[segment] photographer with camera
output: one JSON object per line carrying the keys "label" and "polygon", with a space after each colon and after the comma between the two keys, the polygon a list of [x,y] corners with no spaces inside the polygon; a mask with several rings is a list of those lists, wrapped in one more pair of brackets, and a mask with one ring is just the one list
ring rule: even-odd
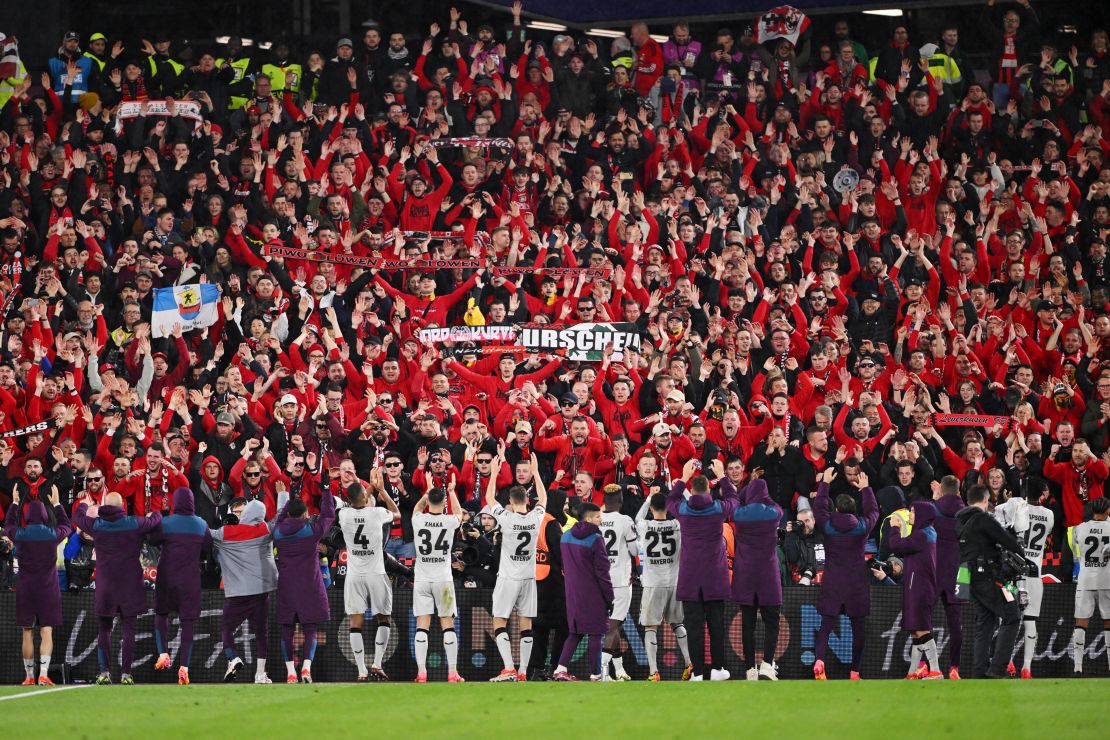
{"label": "photographer with camera", "polygon": [[811,509],[798,510],[797,520],[787,522],[779,531],[786,560],[792,580],[802,586],[819,585],[823,576],[825,561],[824,542],[822,534],[817,530],[815,516]]}
{"label": "photographer with camera", "polygon": [[957,514],[957,532],[960,539],[960,559],[970,572],[970,594],[976,610],[973,678],[1005,678],[1021,620],[1018,602],[1007,581],[1016,579],[1020,573],[1007,573],[1003,565],[1003,553],[1010,553],[1024,560],[1024,552],[1020,543],[989,513],[989,489],[982,485],[974,485],[967,491],[968,506]]}
{"label": "photographer with camera", "polygon": [[492,587],[496,584],[497,566],[500,554],[500,529],[495,526],[486,532],[465,509],[462,513],[463,521],[459,528],[459,536],[453,547],[453,558],[451,566],[455,576],[464,588],[485,587]]}
{"label": "photographer with camera", "polygon": [[892,556],[885,561],[874,558],[867,561],[867,568],[877,585],[888,586],[899,586],[904,567],[902,559]]}

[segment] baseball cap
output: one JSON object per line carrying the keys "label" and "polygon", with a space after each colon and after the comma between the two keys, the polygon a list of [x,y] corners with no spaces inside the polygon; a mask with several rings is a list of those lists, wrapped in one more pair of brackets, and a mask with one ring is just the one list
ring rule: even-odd
{"label": "baseball cap", "polygon": [[573,393],[567,393],[563,394],[560,399],[560,403],[568,403],[579,404],[579,400],[577,396]]}
{"label": "baseball cap", "polygon": [[878,293],[874,291],[870,291],[860,295],[860,301],[873,300],[877,302],[881,302],[881,299]]}
{"label": "baseball cap", "polygon": [[1048,310],[1055,310],[1056,306],[1050,301],[1042,300],[1038,302],[1036,309],[1037,311]]}
{"label": "baseball cap", "polygon": [[659,422],[654,425],[652,432],[654,436],[660,436],[668,434],[672,434],[672,430],[671,426],[663,422]]}
{"label": "baseball cap", "polygon": [[673,390],[667,394],[666,400],[672,400],[685,401],[685,396],[681,391]]}
{"label": "baseball cap", "polygon": [[217,415],[216,420],[216,424],[225,424],[234,426],[236,422],[235,416],[228,412],[224,412]]}
{"label": "baseball cap", "polygon": [[167,353],[158,351],[160,352],[154,352],[151,356],[151,360],[156,359],[160,357],[168,362],[169,360]]}
{"label": "baseball cap", "polygon": [[92,34],[89,38],[89,43],[99,40],[107,40],[105,34],[97,32]]}
{"label": "baseball cap", "polygon": [[532,427],[531,423],[527,421],[522,420],[517,422],[513,430],[518,433],[523,432],[532,433]]}
{"label": "baseball cap", "polygon": [[66,32],[63,38],[63,41],[79,40],[79,35],[74,31]]}
{"label": "baseball cap", "polygon": [[298,402],[295,396],[287,393],[282,396],[280,400],[279,405],[286,405],[291,404],[295,405],[299,403]]}
{"label": "baseball cap", "polygon": [[351,47],[353,48],[353,44],[350,38],[346,37],[343,37],[338,40],[337,45],[337,49],[344,46]]}

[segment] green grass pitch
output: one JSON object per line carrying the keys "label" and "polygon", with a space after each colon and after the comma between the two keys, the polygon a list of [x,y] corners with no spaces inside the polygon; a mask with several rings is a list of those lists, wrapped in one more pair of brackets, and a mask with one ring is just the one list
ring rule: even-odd
{"label": "green grass pitch", "polygon": [[35,737],[46,728],[51,736],[73,738],[190,737],[363,738],[369,736],[459,738],[501,737],[526,738],[592,736],[611,738],[771,737],[943,737],[1066,738],[1107,737],[1102,711],[1110,680],[1078,680],[922,682],[770,682],[589,684],[374,684],[133,686],[85,687],[32,696],[43,689],[0,688],[0,713],[6,737]]}

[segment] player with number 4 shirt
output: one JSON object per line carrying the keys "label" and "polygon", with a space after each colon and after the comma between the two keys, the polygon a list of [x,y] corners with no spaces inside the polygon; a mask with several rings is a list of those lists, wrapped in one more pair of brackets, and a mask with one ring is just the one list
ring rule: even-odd
{"label": "player with number 4 shirt", "polygon": [[[358,681],[385,681],[389,678],[381,667],[391,630],[392,598],[392,585],[385,571],[384,546],[385,528],[400,520],[401,514],[394,501],[384,490],[381,468],[371,471],[371,490],[367,490],[356,482],[346,491],[348,504],[339,510],[338,519],[347,549],[347,574],[344,583],[344,602],[350,625],[349,639],[358,670]],[[378,626],[375,635],[374,660],[368,671],[366,664],[363,630],[365,613],[368,609],[373,612]],[[374,506],[375,495],[383,506]]]}

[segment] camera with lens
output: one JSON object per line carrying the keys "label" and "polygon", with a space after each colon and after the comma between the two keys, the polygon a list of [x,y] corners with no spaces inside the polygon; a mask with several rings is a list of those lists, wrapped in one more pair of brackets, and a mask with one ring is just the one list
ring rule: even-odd
{"label": "camera with lens", "polygon": [[888,561],[884,561],[877,558],[872,558],[866,561],[866,566],[869,572],[873,570],[880,570],[889,578],[893,578],[895,575],[894,566]]}
{"label": "camera with lens", "polygon": [[1037,565],[1021,555],[1010,551],[1000,549],[997,568],[999,579],[1006,581],[1014,581],[1024,577],[1035,577],[1039,574]]}

